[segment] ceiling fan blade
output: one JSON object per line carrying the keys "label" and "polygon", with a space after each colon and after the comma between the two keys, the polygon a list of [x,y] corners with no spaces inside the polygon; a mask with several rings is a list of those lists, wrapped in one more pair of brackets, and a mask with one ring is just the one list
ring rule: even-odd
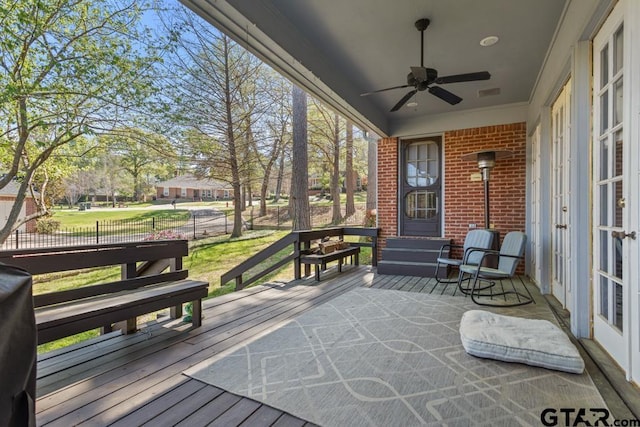
{"label": "ceiling fan blade", "polygon": [[360,96],[367,96],[373,94],[390,90],[398,89],[403,88],[410,87],[413,85],[404,84],[406,85],[403,85],[392,87],[387,88],[373,91],[360,94]]}
{"label": "ceiling fan blade", "polygon": [[410,67],[412,73],[415,79],[419,82],[423,82],[427,80],[427,69],[424,67],[419,67],[414,66]]}
{"label": "ceiling fan blade", "polygon": [[489,72],[483,71],[484,72],[479,72],[463,74],[438,77],[434,82],[438,84],[443,84],[463,82],[484,80],[488,80],[491,76]]}
{"label": "ceiling fan blade", "polygon": [[406,94],[390,111],[390,112],[394,112],[400,109],[411,97],[417,93],[417,89],[414,89]]}
{"label": "ceiling fan blade", "polygon": [[450,104],[453,105],[457,104],[463,100],[456,95],[440,87],[436,86],[428,87],[428,91],[432,94]]}

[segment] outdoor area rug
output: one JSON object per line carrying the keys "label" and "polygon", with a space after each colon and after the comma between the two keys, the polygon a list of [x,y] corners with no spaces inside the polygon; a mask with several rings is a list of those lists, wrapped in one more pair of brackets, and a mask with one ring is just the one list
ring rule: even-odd
{"label": "outdoor area rug", "polygon": [[[588,374],[570,374],[525,365],[478,358],[468,355],[462,347],[459,332],[460,319],[465,311],[478,308],[469,298],[364,288],[357,288],[301,315],[285,325],[244,346],[196,365],[185,373],[193,378],[240,395],[246,396],[323,426],[489,425],[494,426],[541,425],[541,415],[552,421],[554,414],[564,425],[566,411],[560,413],[560,408],[572,408],[571,420],[580,408],[586,408],[585,419],[595,419],[590,408],[607,408]],[[529,306],[489,310],[502,314],[555,320],[543,301]]]}

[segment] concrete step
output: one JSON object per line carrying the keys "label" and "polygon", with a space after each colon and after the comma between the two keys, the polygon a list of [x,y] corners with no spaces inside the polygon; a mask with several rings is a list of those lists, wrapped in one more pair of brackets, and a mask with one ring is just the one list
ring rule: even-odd
{"label": "concrete step", "polygon": [[[384,259],[378,262],[377,270],[378,274],[414,276],[423,277],[435,277],[436,263],[401,261],[392,261]],[[447,269],[440,269],[438,276],[444,278],[447,274]]]}
{"label": "concrete step", "polygon": [[424,238],[420,239],[416,238],[387,238],[385,248],[397,248],[416,249],[435,250],[439,250],[443,244],[451,243],[451,239],[435,238]]}

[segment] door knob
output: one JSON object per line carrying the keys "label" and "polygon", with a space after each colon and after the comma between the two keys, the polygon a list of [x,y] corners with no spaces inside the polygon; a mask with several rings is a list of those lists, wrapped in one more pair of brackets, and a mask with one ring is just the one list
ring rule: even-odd
{"label": "door knob", "polygon": [[567,225],[565,224],[556,224],[555,228],[556,227],[558,229],[567,229]]}
{"label": "door knob", "polygon": [[636,233],[637,232],[633,231],[630,233],[626,233],[623,231],[618,232],[616,231],[612,231],[611,234],[612,237],[617,238],[624,239],[627,237],[632,238],[630,239],[635,240],[636,238]]}

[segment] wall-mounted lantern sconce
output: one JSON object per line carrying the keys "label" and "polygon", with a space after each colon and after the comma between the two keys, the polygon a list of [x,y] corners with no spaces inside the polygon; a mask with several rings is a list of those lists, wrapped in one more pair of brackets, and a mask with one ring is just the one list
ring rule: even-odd
{"label": "wall-mounted lantern sconce", "polygon": [[487,150],[485,151],[475,152],[462,156],[462,161],[476,161],[481,171],[482,179],[484,183],[485,225],[485,229],[490,229],[490,204],[489,191],[490,171],[495,165],[496,160],[509,157],[513,154],[509,151],[491,150]]}

